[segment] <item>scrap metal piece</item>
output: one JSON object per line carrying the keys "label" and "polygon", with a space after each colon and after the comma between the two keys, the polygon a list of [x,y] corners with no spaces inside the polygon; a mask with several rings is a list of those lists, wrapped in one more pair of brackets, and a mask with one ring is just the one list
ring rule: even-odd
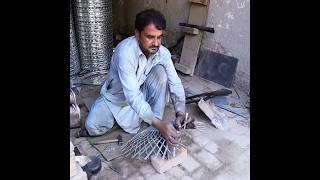
{"label": "scrap metal piece", "polygon": [[250,115],[247,109],[241,104],[240,99],[235,98],[231,97],[215,97],[210,101],[212,101],[211,103],[215,104],[215,106],[240,116],[246,119],[247,117],[248,119]]}
{"label": "scrap metal piece", "polygon": [[195,102],[199,102],[202,97],[204,101],[205,101],[216,96],[224,96],[228,95],[232,93],[232,91],[227,89],[220,89],[218,90],[206,93],[203,93],[192,96],[186,97],[186,104],[195,103]]}
{"label": "scrap metal piece", "polygon": [[195,28],[201,31],[205,31],[208,32],[213,33],[215,32],[214,28],[202,26],[197,25],[193,24],[183,23],[179,23],[180,26],[190,27],[191,28]]}
{"label": "scrap metal piece", "polygon": [[219,129],[224,130],[226,129],[226,122],[228,118],[224,113],[218,111],[214,104],[209,100],[205,101],[202,99],[201,98],[198,104],[199,108],[204,112],[211,121],[211,122],[215,127]]}

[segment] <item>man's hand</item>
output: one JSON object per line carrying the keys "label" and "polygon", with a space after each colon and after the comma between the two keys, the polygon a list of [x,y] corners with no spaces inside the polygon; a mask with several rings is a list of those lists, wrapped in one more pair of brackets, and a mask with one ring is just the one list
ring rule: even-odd
{"label": "man's hand", "polygon": [[181,130],[182,127],[181,126],[185,119],[185,117],[184,113],[180,112],[177,112],[176,115],[175,124],[177,129],[180,130]]}
{"label": "man's hand", "polygon": [[162,122],[161,120],[157,119],[156,119],[152,121],[152,125],[157,129],[160,131],[160,132],[164,137],[170,146],[175,146],[179,143],[178,139],[180,138],[180,132],[176,130],[170,122]]}

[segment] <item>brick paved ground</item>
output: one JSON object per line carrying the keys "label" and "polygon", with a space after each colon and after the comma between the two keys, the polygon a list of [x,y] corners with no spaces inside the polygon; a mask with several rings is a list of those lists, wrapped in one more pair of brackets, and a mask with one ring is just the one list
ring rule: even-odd
{"label": "brick paved ground", "polygon": [[[153,168],[150,162],[127,158],[121,158],[113,160],[109,162],[100,157],[103,161],[103,168],[98,174],[92,177],[92,179],[115,179],[160,180],[175,179],[190,180],[194,179],[213,180],[250,180],[250,119],[246,119],[224,110],[218,109],[228,117],[227,125],[227,129],[223,131],[217,129],[212,125],[210,120],[199,108],[196,104],[191,104],[187,106],[187,112],[199,122],[203,124],[205,128],[201,131],[195,130],[188,130],[184,141],[188,148],[188,159],[180,165],[177,166],[162,174],[157,173]],[[212,82],[201,79],[195,76],[193,77],[180,75],[187,95],[196,94],[216,90],[223,87]],[[90,145],[86,138],[74,138],[73,135],[77,129],[71,129],[70,133],[72,142],[77,146],[82,153],[86,155],[99,155],[98,151]],[[165,115],[166,119],[173,119],[174,115],[172,105],[167,105]],[[91,88],[89,93],[83,89],[83,96],[88,97],[87,102],[93,102],[90,99]],[[98,95],[99,88],[96,88],[96,92],[91,97],[91,99]],[[110,169],[109,165],[118,171],[118,173]],[[232,97],[237,95],[233,92]],[[116,128],[117,131],[121,130]]]}

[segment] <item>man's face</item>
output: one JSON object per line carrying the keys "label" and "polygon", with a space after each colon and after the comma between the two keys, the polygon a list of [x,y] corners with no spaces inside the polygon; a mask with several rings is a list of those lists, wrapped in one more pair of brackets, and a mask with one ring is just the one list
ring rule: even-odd
{"label": "man's face", "polygon": [[137,29],[135,33],[138,39],[140,47],[144,54],[148,55],[155,54],[158,50],[161,44],[161,42],[163,34],[163,30],[158,30],[155,26],[154,24],[149,24],[149,25],[144,27],[144,28],[140,33]]}

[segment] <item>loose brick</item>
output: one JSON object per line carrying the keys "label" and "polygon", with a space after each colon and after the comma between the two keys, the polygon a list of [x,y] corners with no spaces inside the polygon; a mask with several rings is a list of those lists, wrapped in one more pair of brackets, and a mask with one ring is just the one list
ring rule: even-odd
{"label": "loose brick", "polygon": [[168,160],[162,160],[162,158],[151,158],[151,163],[156,170],[157,172],[162,173],[167,171],[173,167],[178,165],[182,163],[186,160],[188,156],[187,155],[187,150],[183,148],[178,152],[177,151],[176,157],[172,158]]}

